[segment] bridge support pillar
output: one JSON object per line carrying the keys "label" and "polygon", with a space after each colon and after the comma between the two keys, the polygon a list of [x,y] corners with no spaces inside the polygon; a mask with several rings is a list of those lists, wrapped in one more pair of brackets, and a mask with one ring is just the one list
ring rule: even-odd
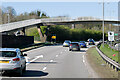
{"label": "bridge support pillar", "polygon": [[75,29],[75,24],[72,24],[72,29]]}
{"label": "bridge support pillar", "polygon": [[[37,25],[39,35],[40,35],[41,42],[46,42],[47,38],[48,29],[47,27],[46,31],[44,35],[41,30],[41,26],[43,26],[43,24],[39,24],[41,25]],[[49,27],[49,26],[48,25],[48,27]]]}
{"label": "bridge support pillar", "polygon": [[25,26],[22,30],[23,35],[25,36]]}

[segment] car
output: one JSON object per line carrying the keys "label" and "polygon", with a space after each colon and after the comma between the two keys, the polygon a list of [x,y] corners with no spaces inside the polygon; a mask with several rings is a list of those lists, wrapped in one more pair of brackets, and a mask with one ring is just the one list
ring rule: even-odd
{"label": "car", "polygon": [[86,41],[80,41],[79,43],[81,47],[82,47],[86,48],[87,46],[85,42]]}
{"label": "car", "polygon": [[69,47],[71,42],[70,40],[65,40],[63,44],[63,47]]}
{"label": "car", "polygon": [[91,38],[89,39],[88,40],[88,44],[91,45],[95,45],[95,41]]}
{"label": "car", "polygon": [[89,40],[93,40],[94,39],[90,38],[87,40],[89,43]]}
{"label": "car", "polygon": [[22,76],[23,72],[27,71],[26,70],[26,61],[25,56],[27,56],[27,54],[24,54],[23,56],[23,54],[20,50],[19,48],[0,48],[0,71],[3,72],[3,71],[6,72],[10,72],[8,73],[13,72],[15,72],[17,75]]}
{"label": "car", "polygon": [[80,51],[80,47],[79,42],[72,42],[69,47],[69,51],[71,51],[75,50]]}

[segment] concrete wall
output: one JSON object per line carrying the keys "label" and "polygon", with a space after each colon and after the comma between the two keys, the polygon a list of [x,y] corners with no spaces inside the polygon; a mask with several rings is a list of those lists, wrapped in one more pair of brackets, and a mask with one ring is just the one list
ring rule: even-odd
{"label": "concrete wall", "polygon": [[6,35],[2,35],[2,47],[8,47],[13,48],[17,48],[31,44],[35,43],[34,42],[34,37],[32,36],[18,36]]}

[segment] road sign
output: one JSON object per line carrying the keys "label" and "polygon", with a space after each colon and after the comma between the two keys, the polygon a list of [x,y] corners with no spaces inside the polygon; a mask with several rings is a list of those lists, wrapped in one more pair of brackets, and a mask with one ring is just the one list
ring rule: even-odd
{"label": "road sign", "polygon": [[118,34],[116,33],[113,35],[118,36]]}
{"label": "road sign", "polygon": [[108,40],[110,41],[114,41],[114,32],[112,31],[108,31]]}

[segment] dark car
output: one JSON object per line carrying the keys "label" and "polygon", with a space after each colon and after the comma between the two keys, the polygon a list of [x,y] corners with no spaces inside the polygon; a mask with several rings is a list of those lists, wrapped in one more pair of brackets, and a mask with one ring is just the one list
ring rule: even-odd
{"label": "dark car", "polygon": [[91,45],[95,45],[95,41],[92,39],[88,39],[88,44]]}
{"label": "dark car", "polygon": [[69,47],[69,51],[71,51],[75,50],[80,51],[80,46],[78,42],[72,42]]}
{"label": "dark car", "polygon": [[79,43],[81,47],[82,47],[86,48],[87,46],[85,42],[86,41],[80,41]]}

